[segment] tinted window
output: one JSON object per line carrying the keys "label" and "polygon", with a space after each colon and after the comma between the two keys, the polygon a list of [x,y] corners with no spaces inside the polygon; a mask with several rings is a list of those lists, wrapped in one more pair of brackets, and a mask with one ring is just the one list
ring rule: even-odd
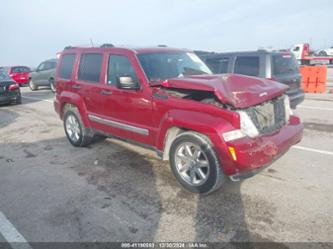
{"label": "tinted window", "polygon": [[94,82],[99,82],[100,78],[102,62],[103,57],[102,54],[92,53],[88,53],[86,54],[82,54],[81,56],[79,68],[78,77],[79,80]]}
{"label": "tinted window", "polygon": [[75,59],[75,54],[67,54],[62,57],[62,61],[60,67],[60,77],[64,79],[70,79],[72,74],[73,67]]}
{"label": "tinted window", "polygon": [[120,55],[110,55],[109,61],[108,72],[108,84],[112,84],[112,85],[116,84],[118,76],[119,77],[126,76],[130,76],[135,81],[137,81],[137,77],[134,69],[131,63],[128,58],[128,57]]}
{"label": "tinted window", "polygon": [[298,68],[298,64],[294,56],[290,54],[280,54],[278,55],[273,55],[272,58],[272,63],[273,75],[280,75],[293,73],[297,73],[299,69]]}
{"label": "tinted window", "polygon": [[53,69],[56,67],[56,62],[45,62],[44,69],[44,70],[48,70]]}
{"label": "tinted window", "polygon": [[207,65],[209,66],[213,73],[219,74],[220,73],[227,73],[228,71],[229,58],[225,57],[226,58],[211,58],[206,60]]}
{"label": "tinted window", "polygon": [[17,73],[26,72],[30,72],[30,69],[27,67],[12,67],[11,71],[13,72],[11,73]]}
{"label": "tinted window", "polygon": [[234,73],[235,73],[252,76],[258,76],[259,74],[259,57],[257,56],[245,56],[243,57],[237,57],[235,64],[235,66]]}

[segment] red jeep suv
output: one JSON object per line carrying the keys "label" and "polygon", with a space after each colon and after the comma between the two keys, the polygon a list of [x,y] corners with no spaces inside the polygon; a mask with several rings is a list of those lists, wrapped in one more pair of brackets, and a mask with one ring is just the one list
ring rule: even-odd
{"label": "red jeep suv", "polygon": [[84,146],[92,142],[95,136],[113,136],[150,147],[164,160],[169,160],[173,172],[178,181],[189,191],[207,194],[219,188],[227,175],[235,181],[252,175],[262,168],[270,164],[302,139],[303,126],[298,117],[292,114],[289,105],[289,98],[285,94],[288,86],[269,80],[234,74],[213,75],[206,65],[191,51],[163,47],[149,48],[128,48],[114,47],[109,44],[101,47],[85,48],[68,47],[61,53],[56,72],[56,95],[54,106],[64,123],[65,134],[73,146]]}

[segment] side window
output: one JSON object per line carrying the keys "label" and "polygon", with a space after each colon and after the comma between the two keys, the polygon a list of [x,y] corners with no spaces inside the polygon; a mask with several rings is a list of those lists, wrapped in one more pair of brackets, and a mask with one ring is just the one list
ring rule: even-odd
{"label": "side window", "polygon": [[37,68],[37,71],[41,71],[45,70],[45,63],[41,63]]}
{"label": "side window", "polygon": [[215,58],[207,59],[207,63],[210,68],[213,72],[214,73],[220,74],[221,73],[228,73],[228,69],[229,59],[228,57],[224,57],[222,58]]}
{"label": "side window", "polygon": [[119,55],[110,55],[109,59],[108,68],[108,76],[107,80],[108,84],[113,85],[115,85],[118,77],[126,76],[130,76],[135,81],[137,81],[137,77],[134,69],[132,65],[127,56]]}
{"label": "side window", "polygon": [[52,65],[51,62],[45,62],[44,69],[44,70],[48,70],[52,69]]}
{"label": "side window", "polygon": [[74,64],[75,60],[75,54],[67,54],[63,56],[62,57],[62,61],[60,65],[60,78],[66,79],[70,79],[72,74]]}
{"label": "side window", "polygon": [[87,53],[81,55],[78,76],[78,80],[93,82],[98,82],[100,81],[101,69],[102,65],[103,55],[98,53]]}
{"label": "side window", "polygon": [[56,67],[56,62],[47,62],[47,64],[45,68],[47,68],[44,70],[48,70],[53,69]]}
{"label": "side window", "polygon": [[235,73],[252,76],[258,76],[259,74],[259,57],[257,56],[240,56],[239,58],[238,56],[235,62],[235,66],[234,73]]}

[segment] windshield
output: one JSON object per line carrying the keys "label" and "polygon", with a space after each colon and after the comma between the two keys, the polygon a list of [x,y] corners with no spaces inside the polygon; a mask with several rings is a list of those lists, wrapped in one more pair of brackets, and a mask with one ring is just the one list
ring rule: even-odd
{"label": "windshield", "polygon": [[1,70],[0,71],[0,82],[11,81],[12,81],[12,80],[9,75],[5,72]]}
{"label": "windshield", "polygon": [[295,73],[299,72],[299,69],[298,64],[294,56],[290,54],[277,54],[279,55],[274,55],[272,56],[273,64],[273,74],[275,75],[279,75]]}
{"label": "windshield", "polygon": [[11,71],[13,72],[11,73],[17,73],[26,72],[30,72],[30,69],[27,67],[13,67]]}
{"label": "windshield", "polygon": [[182,77],[189,75],[212,74],[210,70],[194,53],[184,52],[165,52],[163,53],[159,53],[139,54],[138,57],[144,71],[150,81],[158,81],[167,79],[171,78]]}

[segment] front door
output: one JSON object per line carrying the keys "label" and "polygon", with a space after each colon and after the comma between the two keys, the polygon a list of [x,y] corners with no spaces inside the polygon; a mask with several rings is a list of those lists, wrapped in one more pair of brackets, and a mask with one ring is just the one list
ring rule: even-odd
{"label": "front door", "polygon": [[151,89],[142,85],[138,90],[119,89],[117,86],[118,77],[129,76],[135,81],[139,81],[138,73],[133,66],[134,59],[131,60],[127,55],[112,54],[107,57],[106,80],[105,84],[93,88],[93,101],[95,101],[93,110],[96,113],[89,117],[95,122],[103,123],[104,128],[113,135],[132,140],[149,145],[153,145],[152,108]]}

